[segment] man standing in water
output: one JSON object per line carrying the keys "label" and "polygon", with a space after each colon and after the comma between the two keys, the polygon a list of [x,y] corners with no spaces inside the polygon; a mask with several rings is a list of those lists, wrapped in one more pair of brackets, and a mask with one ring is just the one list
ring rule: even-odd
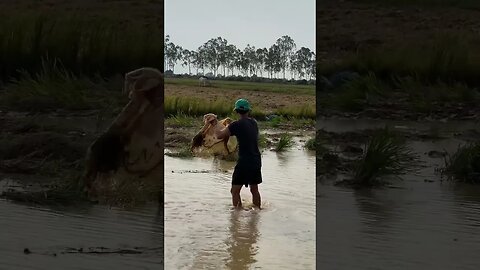
{"label": "man standing in water", "polygon": [[[239,146],[239,155],[232,178],[232,186],[231,190],[233,207],[242,208],[240,193],[243,184],[247,187],[250,185],[250,192],[251,190],[253,204],[261,210],[261,197],[258,188],[258,184],[262,183],[261,164],[261,155],[258,146],[259,132],[257,122],[248,115],[251,110],[249,102],[244,99],[238,99],[235,104],[234,111],[238,114],[240,119],[231,123],[228,127],[216,132],[216,137],[222,139],[231,136],[236,136]],[[215,119],[211,121],[214,123],[219,120]]]}

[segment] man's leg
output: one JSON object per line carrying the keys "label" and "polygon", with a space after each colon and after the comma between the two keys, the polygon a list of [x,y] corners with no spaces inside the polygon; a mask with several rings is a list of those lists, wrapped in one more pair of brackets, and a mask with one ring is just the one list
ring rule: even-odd
{"label": "man's leg", "polygon": [[258,185],[250,185],[250,192],[251,190],[253,204],[259,208],[260,210],[261,208],[261,197],[258,189]]}
{"label": "man's leg", "polygon": [[242,206],[241,198],[240,195],[240,191],[242,187],[242,185],[232,185],[231,191],[232,197],[232,202],[233,206],[237,208],[241,208]]}

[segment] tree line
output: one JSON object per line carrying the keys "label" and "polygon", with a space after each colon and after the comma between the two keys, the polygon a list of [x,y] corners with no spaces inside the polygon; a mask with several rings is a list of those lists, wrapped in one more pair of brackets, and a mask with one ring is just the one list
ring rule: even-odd
{"label": "tree line", "polygon": [[246,77],[250,77],[254,76],[258,77],[279,78],[282,76],[284,80],[288,71],[293,79],[300,79],[304,78],[309,80],[315,78],[316,68],[315,61],[316,57],[315,53],[308,48],[302,47],[298,50],[293,39],[287,35],[278,38],[275,43],[268,48],[256,48],[249,44],[242,50],[231,44],[224,38],[220,37],[210,39],[195,50],[184,49],[182,46],[174,44],[167,35],[164,42],[164,61],[165,69],[173,72],[176,65],[180,63],[183,67],[188,67],[188,72],[190,76],[193,69],[198,74],[204,75],[208,70],[216,77],[220,75],[224,77],[239,74]]}

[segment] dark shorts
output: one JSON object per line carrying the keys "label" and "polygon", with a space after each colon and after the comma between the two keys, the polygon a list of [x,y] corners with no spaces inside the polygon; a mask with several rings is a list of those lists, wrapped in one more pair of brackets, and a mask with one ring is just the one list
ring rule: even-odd
{"label": "dark shorts", "polygon": [[256,185],[262,183],[262,180],[261,167],[249,167],[243,166],[241,167],[237,165],[234,170],[232,177],[232,185],[244,185],[248,188],[248,185]]}

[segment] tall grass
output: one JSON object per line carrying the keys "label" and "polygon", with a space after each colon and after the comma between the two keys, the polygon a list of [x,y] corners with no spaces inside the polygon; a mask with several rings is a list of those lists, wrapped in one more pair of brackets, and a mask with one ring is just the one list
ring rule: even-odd
{"label": "tall grass", "polygon": [[387,128],[376,132],[372,137],[367,144],[365,153],[356,166],[352,183],[357,186],[374,186],[382,183],[385,176],[394,176],[398,178],[400,174],[403,174],[416,166],[418,162],[418,158],[406,144],[404,140],[398,137],[391,131]]}
{"label": "tall grass", "polygon": [[30,73],[35,72],[42,67],[42,58],[59,59],[67,69],[77,74],[84,74],[91,75],[95,74],[110,75],[118,73],[124,73],[142,66],[163,67],[163,35],[160,27],[156,25],[122,21],[122,18],[104,17],[96,17],[68,12],[62,14],[45,12],[33,13],[26,12],[0,17],[0,70],[0,79],[6,79],[12,76],[16,76],[19,69],[23,69]]}
{"label": "tall grass", "polygon": [[218,115],[224,116],[228,116],[232,115],[233,108],[231,101],[221,100],[217,100],[212,102],[202,99],[189,97],[171,96],[166,96],[164,102],[165,110],[165,114],[168,118],[168,116],[182,115],[187,116],[200,116],[209,113],[214,113]]}
{"label": "tall grass", "polygon": [[445,166],[443,169],[444,174],[448,175],[449,179],[458,181],[463,182],[476,183],[480,183],[480,143],[475,143],[459,146],[456,152],[451,155],[448,155],[445,159]]}
{"label": "tall grass", "polygon": [[372,103],[376,102],[380,98],[385,95],[388,90],[387,86],[382,82],[377,77],[374,73],[370,72],[368,74],[346,83],[341,87],[340,92],[329,99],[324,101],[323,105],[349,111],[360,111]]}
{"label": "tall grass", "polygon": [[88,78],[84,76],[78,76],[65,68],[62,64],[55,60],[51,61],[42,59],[42,65],[37,73],[32,74],[24,70],[19,71],[18,78],[13,78],[5,86],[3,92],[0,92],[0,106],[11,110],[28,111],[48,111],[62,109],[74,110],[89,109],[95,109],[115,106],[119,107],[126,98],[121,95],[121,88],[116,91],[107,91],[106,86],[106,82],[100,78]]}
{"label": "tall grass", "polygon": [[359,51],[335,63],[320,63],[318,67],[319,74],[328,75],[343,70],[354,70],[364,74],[369,72],[373,72],[382,79],[390,79],[392,75],[403,76],[412,76],[424,81],[434,82],[440,80],[444,81],[448,83],[457,81],[464,82],[468,84],[480,84],[480,49],[473,44],[478,43],[478,37],[463,33],[439,33],[430,38],[426,37],[421,41],[416,40],[414,41],[396,42],[394,46],[384,46],[371,49],[367,51]]}
{"label": "tall grass", "polygon": [[[165,115],[168,117],[179,116],[201,116],[208,113],[214,113],[220,116],[227,117],[235,117],[233,109],[232,101],[226,100],[221,100],[210,101],[200,98],[176,96],[166,96],[164,101],[165,111]],[[259,109],[253,109],[250,115],[258,119],[265,119],[266,115],[271,114],[281,115],[277,119],[283,119],[283,117],[305,118],[312,119],[316,119],[315,109],[314,105],[310,106],[305,105],[303,106],[294,106],[282,108],[271,111],[267,111]]]}
{"label": "tall grass", "polygon": [[282,134],[279,139],[274,149],[277,152],[281,152],[285,151],[294,145],[293,138],[290,134]]}

